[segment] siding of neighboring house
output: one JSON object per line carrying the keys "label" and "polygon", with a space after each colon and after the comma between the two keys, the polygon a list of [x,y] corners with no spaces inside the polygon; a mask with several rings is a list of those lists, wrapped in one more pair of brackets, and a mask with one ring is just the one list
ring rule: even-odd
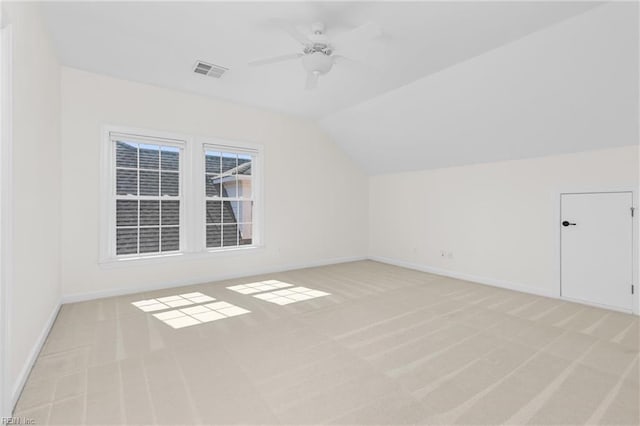
{"label": "siding of neighboring house", "polygon": [[[251,160],[238,157],[225,156],[224,154],[208,152],[205,157],[205,166],[207,174],[206,197],[219,197],[224,198],[240,196],[242,187],[235,177],[240,176],[251,176],[252,169]],[[243,227],[237,226],[240,218],[239,204],[228,201],[220,201],[208,199],[206,211],[207,233],[207,247],[240,245],[251,244],[252,240],[249,232],[244,232]],[[220,176],[231,172],[230,176],[220,178]]]}
{"label": "siding of neighboring house", "polygon": [[[218,224],[234,224],[232,225],[224,225],[227,226],[223,238],[223,246],[236,245],[238,236],[238,229],[236,215],[230,202],[226,201],[208,201],[206,211],[207,219],[207,223]],[[207,238],[210,241],[216,241],[220,239],[221,235],[220,231],[221,229],[217,227],[212,227],[208,233]],[[229,197],[226,188],[222,184],[222,191],[221,195],[216,189],[216,196]],[[231,228],[231,232],[227,231]]]}

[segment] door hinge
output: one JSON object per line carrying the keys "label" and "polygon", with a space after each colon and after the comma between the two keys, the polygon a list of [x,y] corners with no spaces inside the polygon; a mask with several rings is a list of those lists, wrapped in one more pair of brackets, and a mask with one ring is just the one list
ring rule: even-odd
{"label": "door hinge", "polygon": [[631,207],[630,210],[631,208],[631,216],[634,217],[635,209],[635,207]]}
{"label": "door hinge", "polygon": [[631,288],[631,293],[633,296],[634,292],[634,285],[632,285]]}

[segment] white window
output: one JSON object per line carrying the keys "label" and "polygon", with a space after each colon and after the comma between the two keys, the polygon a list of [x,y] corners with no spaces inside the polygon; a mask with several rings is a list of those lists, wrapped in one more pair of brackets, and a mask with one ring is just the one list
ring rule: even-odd
{"label": "white window", "polygon": [[113,154],[115,158],[112,191],[113,196],[112,203],[114,218],[113,248],[116,256],[134,256],[181,251],[181,207],[182,201],[181,180],[181,161],[183,149],[181,145],[158,139],[137,137],[133,135],[112,133],[111,138]]}
{"label": "white window", "polygon": [[103,152],[103,205],[101,262],[161,257],[191,255],[257,247],[261,244],[261,196],[260,186],[261,146],[226,142],[179,135],[167,135],[131,129],[113,128],[105,131],[105,148]]}
{"label": "white window", "polygon": [[256,153],[248,150],[240,150],[226,147],[206,145],[204,150],[205,154],[205,199],[206,247],[210,249],[241,246],[253,244],[253,207],[254,203],[252,171]]}

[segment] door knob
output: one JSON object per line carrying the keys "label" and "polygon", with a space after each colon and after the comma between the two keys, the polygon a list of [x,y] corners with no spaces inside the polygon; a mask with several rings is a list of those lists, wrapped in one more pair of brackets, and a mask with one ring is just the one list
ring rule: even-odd
{"label": "door knob", "polygon": [[569,226],[574,226],[577,224],[575,223],[571,223],[568,221],[563,221],[562,224],[562,226],[566,227]]}

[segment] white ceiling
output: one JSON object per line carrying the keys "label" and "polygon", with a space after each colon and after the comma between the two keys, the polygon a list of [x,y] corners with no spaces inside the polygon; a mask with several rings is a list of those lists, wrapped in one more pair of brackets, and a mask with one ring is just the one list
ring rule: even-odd
{"label": "white ceiling", "polygon": [[[533,2],[258,2],[48,2],[43,4],[43,11],[61,61],[65,65],[129,80],[178,89],[299,115],[320,118],[351,107],[515,40],[597,6],[594,2]],[[287,35],[269,23],[274,17],[299,23],[302,31],[318,19],[326,24],[329,37],[370,21],[378,23],[385,33],[379,39],[363,45],[361,51],[337,52],[358,59],[360,63],[339,63],[321,82],[317,91],[304,91],[305,73],[299,63],[289,62],[256,68],[246,67],[248,61],[300,51],[300,46]],[[219,80],[194,74],[191,69],[197,59],[231,68],[230,72]]]}
{"label": "white ceiling", "polygon": [[[119,78],[172,88],[316,119],[333,140],[370,174],[427,169],[638,144],[638,12],[636,2],[441,2],[388,2],[260,2],[174,3],[163,2],[52,2],[43,4],[43,11],[62,64]],[[385,34],[358,51],[335,52],[359,59],[360,63],[337,64],[314,91],[304,91],[305,74],[300,64],[289,62],[256,68],[246,67],[249,61],[299,51],[299,44],[268,22],[275,18],[299,22],[301,31],[318,19],[327,24],[329,37],[372,20],[381,26]],[[197,59],[231,68],[220,80],[194,74],[191,68]]]}

